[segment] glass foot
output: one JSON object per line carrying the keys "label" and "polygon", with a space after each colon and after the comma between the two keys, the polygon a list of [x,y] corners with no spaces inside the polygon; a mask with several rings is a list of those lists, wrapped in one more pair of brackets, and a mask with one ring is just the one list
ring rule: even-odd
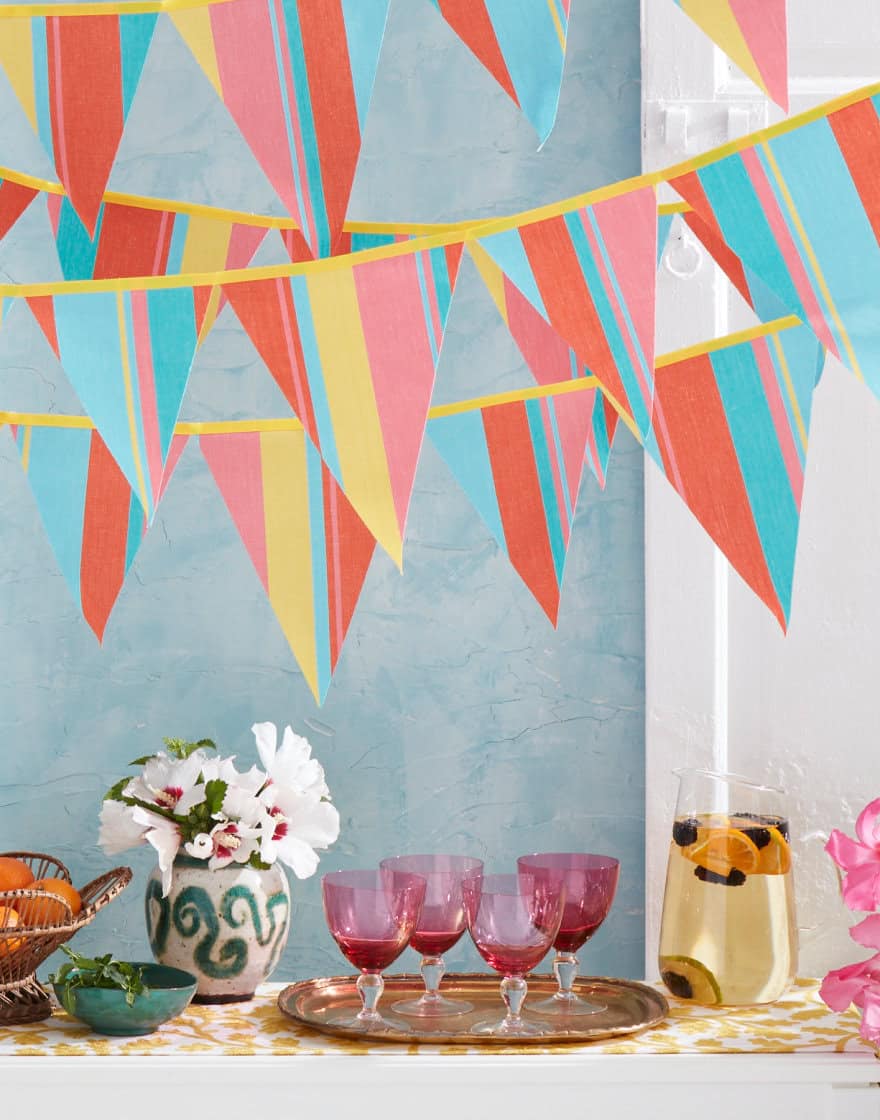
{"label": "glass foot", "polygon": [[495,1022],[482,1022],[471,1028],[471,1032],[480,1035],[487,1035],[516,1038],[526,1036],[539,1036],[549,1032],[548,1028],[522,1019],[512,1022],[506,1019]]}
{"label": "glass foot", "polygon": [[556,995],[539,1001],[530,1001],[528,1007],[529,1012],[537,1015],[569,1018],[578,1016],[591,1015],[607,1010],[607,1005],[592,1002],[575,995],[568,997],[560,997]]}
{"label": "glass foot", "polygon": [[411,1030],[410,1025],[399,1019],[379,1015],[375,1018],[361,1018],[354,1014],[338,1015],[329,1021],[327,1025],[360,1031],[366,1034],[381,1034],[391,1032],[408,1034]]}
{"label": "glass foot", "polygon": [[430,999],[424,996],[418,999],[397,1001],[392,1006],[392,1010],[400,1014],[420,1018],[443,1018],[465,1014],[473,1010],[474,1005],[464,1000],[453,1000],[438,996]]}

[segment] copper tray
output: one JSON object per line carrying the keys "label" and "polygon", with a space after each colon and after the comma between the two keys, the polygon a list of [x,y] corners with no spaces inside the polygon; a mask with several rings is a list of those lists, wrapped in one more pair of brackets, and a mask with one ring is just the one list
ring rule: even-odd
{"label": "copper tray", "polygon": [[287,986],[278,997],[279,1010],[293,1021],[332,1036],[396,1043],[434,1043],[471,1045],[577,1043],[635,1033],[661,1022],[668,1013],[668,1005],[662,994],[652,988],[630,980],[587,976],[576,981],[574,991],[583,997],[606,1004],[606,1009],[589,1016],[572,1017],[569,1024],[557,1026],[548,1016],[528,1016],[529,1001],[551,996],[556,989],[556,980],[549,976],[529,976],[528,995],[523,1011],[524,1017],[547,1028],[540,1036],[487,1036],[473,1033],[472,1027],[481,1021],[503,1018],[504,1010],[499,991],[499,977],[491,974],[451,973],[445,976],[441,992],[452,999],[457,995],[474,1004],[473,1012],[432,1020],[429,1025],[413,1017],[407,1018],[391,1009],[391,1004],[402,998],[417,998],[425,991],[419,975],[387,975],[380,1009],[411,1025],[410,1031],[371,1033],[331,1024],[327,1021],[344,1011],[357,1009],[360,1005],[355,976],[311,979]]}

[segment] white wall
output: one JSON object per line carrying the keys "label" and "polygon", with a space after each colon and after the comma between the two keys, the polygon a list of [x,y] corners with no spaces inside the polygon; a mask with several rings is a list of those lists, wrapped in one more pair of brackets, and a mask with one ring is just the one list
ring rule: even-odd
{"label": "white wall", "polygon": [[[815,397],[790,630],[785,638],[769,612],[732,571],[654,466],[646,466],[647,879],[647,970],[653,976],[669,829],[676,790],[673,766],[712,765],[781,784],[790,791],[801,946],[801,975],[816,975],[866,954],[847,938],[852,918],[840,903],[834,867],[821,848],[832,826],[851,831],[857,811],[880,792],[877,667],[880,663],[880,595],[876,573],[880,544],[880,403],[831,358]],[[645,171],[670,164],[782,117],[669,0],[643,0],[643,160]],[[880,7],[875,0],[789,0],[792,113],[880,78]],[[659,274],[657,353],[749,325],[751,314],[703,255],[691,276],[681,277],[662,266]],[[675,242],[676,224],[664,263],[682,272],[694,267],[694,254]]]}

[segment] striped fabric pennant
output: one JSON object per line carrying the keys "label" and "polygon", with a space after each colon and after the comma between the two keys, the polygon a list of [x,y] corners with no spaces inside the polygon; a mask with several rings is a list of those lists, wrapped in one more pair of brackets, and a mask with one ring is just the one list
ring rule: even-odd
{"label": "striped fabric pennant", "polygon": [[877,328],[876,294],[880,286],[880,126],[880,97],[863,96],[845,107],[763,139],[732,154],[672,180],[671,185],[707,223],[713,224],[732,251],[768,286],[789,312],[809,323],[823,344],[879,396],[880,392],[880,332]]}
{"label": "striped fabric pennant", "polygon": [[598,380],[619,412],[632,419],[640,434],[649,431],[653,393],[654,303],[656,284],[657,209],[654,189],[648,186],[524,225],[480,238],[479,244],[519,293],[552,327]]}
{"label": "striped fabric pennant", "polygon": [[[67,198],[51,194],[48,198],[49,213],[64,280],[79,280],[203,273],[247,267],[270,230],[216,218],[115,203],[102,203],[99,209],[94,234],[90,235]],[[219,289],[203,287],[194,296],[197,329],[201,337],[207,332],[224,303]]]}
{"label": "striped fabric pennant", "polygon": [[232,0],[205,8],[172,13],[171,18],[231,114],[254,155],[288,212],[296,219],[314,256],[323,257],[337,251],[335,242],[341,232],[350,195],[385,28],[389,0]]}
{"label": "striped fabric pennant", "polygon": [[461,244],[357,263],[354,256],[336,266],[290,277],[226,285],[229,302],[298,418],[351,503],[380,544],[400,567],[405,525],[442,339],[460,260]]}
{"label": "striped fabric pennant", "polygon": [[693,211],[686,211],[681,217],[731,283],[764,323],[789,315],[788,309],[775,294],[751,269],[747,268],[725,242],[717,225],[712,219],[707,220]]}
{"label": "striped fabric pennant", "polygon": [[[579,362],[574,352],[478,244],[471,243],[469,250],[500,314],[514,339],[527,366],[538,384],[547,385],[565,380],[591,376],[591,371]],[[587,434],[585,449],[587,463],[600,484],[604,489],[607,466],[618,420],[617,414],[601,391],[585,390],[582,395],[591,403],[592,419]]]}
{"label": "striped fabric pennant", "polygon": [[98,212],[155,29],[157,13],[116,15],[51,16],[4,20],[0,42],[0,64],[48,154],[53,158],[56,172],[88,232],[95,230]]}
{"label": "striped fabric pennant", "polygon": [[320,705],[325,698],[375,547],[374,539],[337,485],[306,432],[302,430],[205,435],[200,436],[201,449],[308,685]]}
{"label": "striped fabric pennant", "polygon": [[88,415],[98,429],[145,512],[148,523],[152,521],[160,494],[173,434],[197,345],[196,301],[203,289],[180,288],[110,292],[91,292],[28,298],[29,304]]}
{"label": "striped fabric pennant", "polygon": [[[142,507],[98,432],[90,428],[10,426],[53,552],[72,594],[92,630],[101,641],[109,617],[135,555],[148,527]],[[167,464],[166,479],[170,477],[185,446],[187,437],[175,436]]]}
{"label": "striped fabric pennant", "polygon": [[785,630],[789,617],[813,391],[821,371],[824,352],[812,331],[804,325],[688,358],[656,370],[654,429],[644,446],[737,573],[766,604]]}
{"label": "striped fabric pennant", "polygon": [[561,584],[582,473],[585,448],[592,428],[597,390],[586,389],[566,394],[484,407],[481,411],[462,412],[430,420],[428,428],[430,438],[493,535],[553,625],[557,622]]}
{"label": "striped fabric pennant", "polygon": [[8,233],[39,193],[36,189],[24,186],[10,180],[0,178],[0,239]]}
{"label": "striped fabric pennant", "polygon": [[674,0],[678,5],[746,75],[769,97],[788,113],[788,77],[787,0]]}
{"label": "striped fabric pennant", "polygon": [[571,0],[431,0],[435,8],[533,125],[542,143],[547,139],[555,123],[563,74]]}

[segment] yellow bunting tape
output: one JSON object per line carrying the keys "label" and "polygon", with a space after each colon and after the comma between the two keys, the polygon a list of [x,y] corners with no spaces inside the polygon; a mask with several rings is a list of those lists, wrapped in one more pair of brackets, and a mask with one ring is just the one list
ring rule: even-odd
{"label": "yellow bunting tape", "polygon": [[[641,438],[631,419],[595,377],[590,376],[535,386],[434,406],[429,409],[428,419],[436,419],[498,405],[601,388],[637,438]],[[761,337],[778,334],[803,323],[793,315],[660,356],[655,360],[655,368],[663,368],[702,354],[733,346]],[[302,429],[302,423],[295,417],[248,420],[177,422],[174,431],[179,435],[224,434],[244,432],[294,431]],[[95,426],[88,416],[0,411],[0,423],[30,427],[52,427],[90,429]]]}
{"label": "yellow bunting tape", "polygon": [[[351,223],[346,226],[351,232],[416,233],[414,241],[366,250],[355,255],[358,262],[389,257],[505,232],[643,188],[658,185],[701,168],[751,146],[761,144],[864,99],[880,94],[880,82],[848,93],[757,132],[746,135],[670,167],[613,183],[551,204],[499,218],[482,220],[475,219],[449,224]],[[292,275],[305,271],[351,266],[355,254],[273,268],[166,277],[148,277],[101,281],[80,281],[38,285],[0,285],[1,296],[51,295],[77,291],[107,291],[196,286]],[[201,205],[108,192],[104,200],[156,209],[168,209],[272,228],[298,228],[290,218],[252,214]],[[55,194],[64,193],[60,185],[0,167],[0,177]],[[190,6],[222,0],[155,0],[157,7],[148,10],[162,10],[162,6]],[[687,211],[685,204],[661,204],[658,212],[666,214]],[[133,10],[142,0],[131,0],[127,10]]]}
{"label": "yellow bunting tape", "polygon": [[0,20],[38,17],[115,15],[155,13],[207,7],[215,4],[229,2],[229,0],[106,0],[106,2],[19,3],[5,4],[0,5]]}

